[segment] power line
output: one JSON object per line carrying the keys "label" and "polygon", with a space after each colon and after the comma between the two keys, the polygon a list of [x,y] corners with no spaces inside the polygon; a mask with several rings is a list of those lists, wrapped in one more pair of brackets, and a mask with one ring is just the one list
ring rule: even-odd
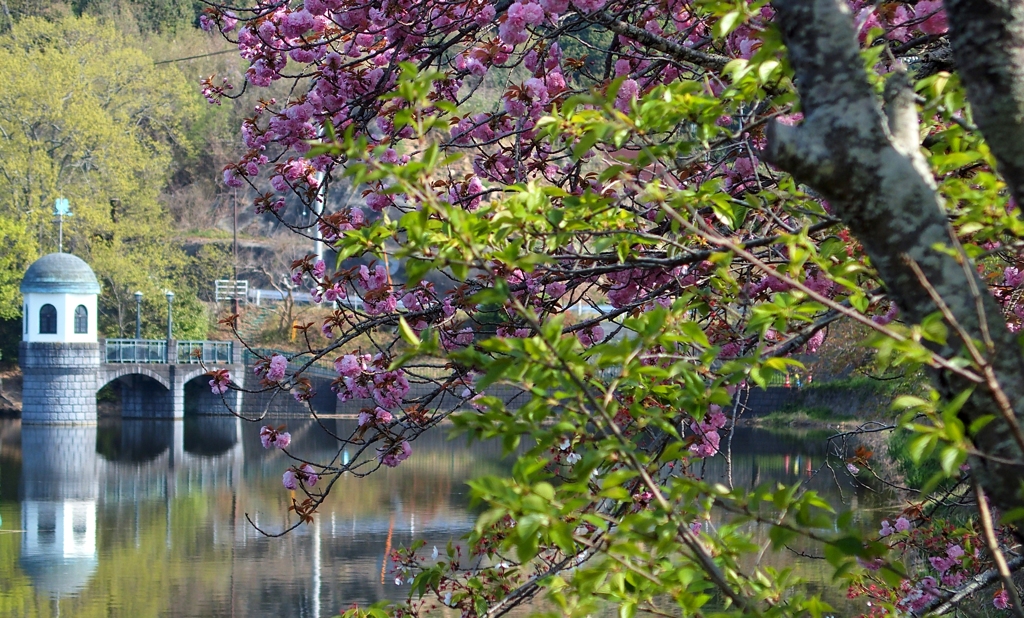
{"label": "power line", "polygon": [[215,52],[199,55],[181,58],[159,61],[155,61],[153,65],[157,65],[171,63],[203,58],[218,55],[229,53],[237,53],[238,49],[228,49]]}

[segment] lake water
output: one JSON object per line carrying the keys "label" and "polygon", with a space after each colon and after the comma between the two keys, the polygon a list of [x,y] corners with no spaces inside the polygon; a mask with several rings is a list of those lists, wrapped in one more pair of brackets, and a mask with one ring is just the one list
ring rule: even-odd
{"label": "lake water", "polygon": [[[210,616],[323,618],[352,605],[405,597],[406,586],[396,586],[385,559],[390,549],[420,539],[439,547],[469,531],[474,521],[465,482],[475,476],[509,470],[498,445],[447,440],[442,429],[417,440],[413,456],[397,468],[362,479],[342,478],[312,524],[281,538],[267,538],[255,530],[246,517],[270,532],[286,526],[290,494],[281,486],[281,475],[288,464],[280,452],[263,450],[258,439],[259,424],[247,424],[233,418],[197,416],[181,421],[112,420],[97,427],[22,427],[17,420],[0,420],[0,616],[13,618],[61,616],[88,617]],[[807,481],[815,489],[856,509],[867,525],[875,525],[886,497],[854,488],[844,471],[813,474],[825,460],[826,444],[818,437],[738,428],[733,440],[733,483],[748,487],[767,481]],[[338,451],[335,444],[314,422],[288,418],[296,455],[313,460],[327,461]],[[768,558],[773,563],[794,565],[834,602],[843,603],[845,590],[833,590],[821,579],[822,565],[781,554]],[[706,477],[725,479],[725,464],[719,458],[708,463]],[[331,419],[327,425],[340,435],[352,432],[354,421]]]}

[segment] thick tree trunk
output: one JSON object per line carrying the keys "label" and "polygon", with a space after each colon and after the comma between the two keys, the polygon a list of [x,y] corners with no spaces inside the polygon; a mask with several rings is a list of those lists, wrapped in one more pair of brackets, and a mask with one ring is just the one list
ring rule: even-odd
{"label": "thick tree trunk", "polygon": [[998,167],[1018,204],[1024,204],[1024,3],[1014,0],[944,0],[950,26],[949,35],[960,78],[966,86],[975,121],[998,162]]}
{"label": "thick tree trunk", "polygon": [[[999,308],[970,263],[961,254],[928,170],[922,164],[916,141],[916,113],[907,113],[907,100],[895,82],[887,94],[892,106],[888,118],[867,79],[848,7],[840,0],[775,0],[775,6],[793,67],[805,119],[799,128],[775,124],[769,128],[768,156],[774,163],[823,195],[865,248],[888,291],[908,319],[916,322],[940,310],[932,295],[939,295],[958,325],[977,343],[1014,412],[1024,410],[1024,362],[1014,336],[1007,330]],[[1009,423],[1000,415],[994,390],[980,385],[960,412],[965,424],[990,414],[997,418],[973,438],[983,457],[972,462],[972,470],[994,501],[1004,509],[1024,506],[1020,491],[1024,470],[1024,457]],[[950,399],[969,386],[965,380],[945,371],[936,375],[939,390]],[[948,345],[936,351],[948,358],[964,350],[964,344],[951,326]],[[953,252],[934,249],[938,246],[951,248]]]}

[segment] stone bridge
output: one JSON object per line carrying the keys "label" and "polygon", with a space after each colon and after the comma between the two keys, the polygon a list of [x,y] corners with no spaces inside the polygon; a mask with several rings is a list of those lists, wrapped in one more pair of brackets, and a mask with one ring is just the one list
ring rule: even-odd
{"label": "stone bridge", "polygon": [[[212,369],[227,369],[235,386],[244,387],[245,371],[241,356],[233,342],[125,339],[108,339],[93,343],[21,342],[20,361],[24,375],[22,422],[26,424],[92,424],[96,422],[96,395],[104,386],[116,382],[122,386],[122,417],[129,418],[182,419],[185,412],[185,387],[194,380],[209,380],[203,377]],[[229,402],[234,408],[240,404],[240,391],[228,391]],[[212,395],[207,387],[205,393]]]}

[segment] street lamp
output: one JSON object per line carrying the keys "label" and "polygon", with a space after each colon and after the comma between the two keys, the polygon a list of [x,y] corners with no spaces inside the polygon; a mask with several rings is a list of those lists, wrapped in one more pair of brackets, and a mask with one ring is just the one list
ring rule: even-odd
{"label": "street lamp", "polygon": [[172,302],[174,297],[174,293],[168,290],[165,294],[167,301],[168,306],[167,321],[167,340],[170,341],[172,340],[172,328],[173,324],[172,313]]}
{"label": "street lamp", "polygon": [[141,291],[136,291],[134,295],[136,302],[136,325],[135,336],[136,340],[141,339],[141,305],[143,294]]}

